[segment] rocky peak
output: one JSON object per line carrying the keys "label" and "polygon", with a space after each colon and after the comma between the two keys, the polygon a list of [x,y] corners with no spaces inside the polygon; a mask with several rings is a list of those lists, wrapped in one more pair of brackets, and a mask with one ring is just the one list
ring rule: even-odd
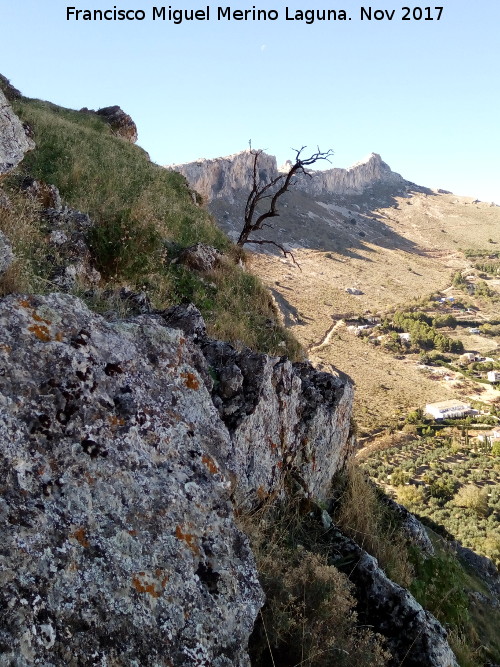
{"label": "rocky peak", "polygon": [[[249,191],[252,185],[254,157],[249,149],[223,158],[203,159],[190,163],[171,165],[166,168],[182,173],[186,178],[193,189],[197,191],[209,202],[221,198],[233,203],[243,191]],[[346,169],[340,168],[309,171],[313,177],[298,176],[295,189],[311,195],[340,195],[361,194],[368,188],[378,183],[401,185],[406,182],[400,175],[392,171],[378,154],[372,153],[365,159]],[[282,172],[287,172],[293,164],[289,160],[278,170],[276,158],[263,152],[258,159],[259,180],[263,183],[275,178]]]}

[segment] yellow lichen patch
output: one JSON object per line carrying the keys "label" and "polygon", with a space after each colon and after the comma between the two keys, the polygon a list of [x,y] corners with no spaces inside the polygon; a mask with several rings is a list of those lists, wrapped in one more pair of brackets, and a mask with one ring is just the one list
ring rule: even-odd
{"label": "yellow lichen patch", "polygon": [[190,549],[195,555],[199,555],[200,552],[198,547],[195,542],[196,540],[196,536],[192,534],[183,531],[183,529],[177,524],[176,531],[176,535],[177,539],[185,542]]}
{"label": "yellow lichen patch", "polygon": [[28,330],[33,333],[40,340],[47,342],[51,340],[49,329],[44,325],[38,325],[36,324],[29,327],[28,326]]}
{"label": "yellow lichen patch", "polygon": [[202,456],[202,461],[205,466],[206,466],[210,473],[215,474],[219,472],[219,468],[211,457],[207,455]]}
{"label": "yellow lichen patch", "polygon": [[88,540],[86,531],[84,527],[78,527],[74,532],[70,534],[70,537],[76,539],[79,543],[79,544],[85,548],[89,548],[90,544]]}
{"label": "yellow lichen patch", "polygon": [[140,572],[133,576],[132,583],[133,588],[139,593],[146,593],[155,598],[159,598],[162,594],[168,581],[168,577],[163,570],[157,568],[154,575],[143,572]]}
{"label": "yellow lichen patch", "polygon": [[184,383],[187,388],[195,390],[198,390],[199,386],[199,382],[194,374],[190,372],[185,372],[181,373],[181,375],[182,379],[183,377],[185,381]]}
{"label": "yellow lichen patch", "polygon": [[125,422],[124,418],[114,415],[109,417],[109,422],[112,427],[124,426]]}

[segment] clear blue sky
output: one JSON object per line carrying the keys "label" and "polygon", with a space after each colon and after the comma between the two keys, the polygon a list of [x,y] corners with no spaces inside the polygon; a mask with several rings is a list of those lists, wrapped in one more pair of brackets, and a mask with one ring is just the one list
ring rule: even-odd
{"label": "clear blue sky", "polygon": [[[211,21],[178,24],[151,20],[153,0],[0,0],[2,62],[0,70],[27,96],[43,98],[71,108],[97,108],[117,103],[136,120],[140,143],[160,165],[229,154],[247,148],[248,140],[276,155],[280,163],[292,156],[291,148],[306,146],[335,149],[334,166],[346,167],[372,152],[379,152],[392,169],[417,183],[500,203],[500,37],[500,1],[437,0],[445,8],[440,21],[401,21],[403,3],[343,0],[335,3],[310,2],[308,9],[345,9],[352,20],[323,22],[285,21],[285,0],[254,0],[255,5],[236,0],[230,8],[278,10],[278,21],[216,21],[217,8],[228,4],[211,4]],[[73,5],[80,9],[143,9],[148,17],[142,22],[114,22],[66,21],[66,8]],[[396,11],[393,21],[360,21],[361,6]],[[183,0],[170,6],[176,9],[203,9],[207,5]],[[291,0],[289,13],[306,6]]]}

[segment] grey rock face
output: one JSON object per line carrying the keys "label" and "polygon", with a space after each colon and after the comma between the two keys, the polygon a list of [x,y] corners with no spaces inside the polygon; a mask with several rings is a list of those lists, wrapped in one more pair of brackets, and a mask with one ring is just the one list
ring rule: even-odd
{"label": "grey rock face", "polygon": [[0,521],[2,525],[0,608],[1,664],[29,665],[35,661],[47,665],[112,664],[135,665],[249,665],[245,647],[263,598],[246,538],[236,529],[227,497],[230,488],[214,452],[228,458],[231,441],[193,364],[191,346],[180,331],[166,328],[159,318],[145,315],[127,322],[107,323],[68,294],[43,297],[7,297],[0,302],[0,449]]}
{"label": "grey rock face", "polygon": [[162,312],[161,314],[167,326],[180,329],[187,335],[193,338],[195,341],[205,339],[207,334],[206,326],[199,310],[193,304],[189,303],[187,304],[180,304],[172,307]]}
{"label": "grey rock face", "polygon": [[0,276],[10,267],[14,259],[11,245],[9,241],[5,235],[0,231]]}
{"label": "grey rock face", "polygon": [[[252,186],[254,156],[248,150],[226,157],[168,166],[167,168],[182,173],[186,178],[191,188],[197,191],[209,202],[219,198],[232,202],[242,197],[242,192],[248,194]],[[378,154],[373,153],[364,160],[346,169],[339,168],[311,171],[312,177],[298,176],[293,189],[316,196],[360,194],[373,185],[378,183],[402,185],[406,182],[400,175],[392,171]],[[278,169],[275,157],[263,153],[259,156],[258,167],[258,181],[263,184],[268,182],[289,169],[290,165],[286,164],[283,168]]]}
{"label": "grey rock face", "polygon": [[403,665],[410,667],[458,667],[455,657],[448,643],[446,631],[433,615],[423,609],[408,591],[391,581],[379,566],[377,560],[360,548],[355,542],[336,531],[332,531],[332,562],[340,569],[348,574],[351,581],[355,584],[360,620],[373,626],[374,630],[387,638],[388,646],[393,656],[391,666]]}
{"label": "grey rock face", "polygon": [[93,224],[88,215],[61,205],[58,190],[53,186],[45,186],[45,191],[50,193],[52,197],[58,205],[56,208],[46,208],[42,214],[49,231],[49,240],[54,250],[52,261],[54,267],[52,272],[51,279],[61,290],[70,290],[77,284],[84,286],[92,286],[97,284],[101,277],[99,273],[92,265],[91,254],[86,241],[86,234]]}
{"label": "grey rock face", "polygon": [[27,137],[25,130],[21,122],[12,109],[7,99],[0,88],[0,177],[15,168],[22,160],[26,152],[34,148],[34,143],[31,139]]}
{"label": "grey rock face", "polygon": [[228,344],[218,341],[210,341],[200,346],[209,367],[209,373],[214,379],[212,391],[213,400],[223,421],[230,431],[233,449],[224,464],[237,478],[237,500],[242,503],[247,498],[263,497],[284,491],[285,479],[291,476],[308,493],[321,500],[328,495],[331,477],[344,463],[350,453],[351,441],[349,435],[353,396],[353,387],[348,381],[317,371],[308,363],[292,363],[285,358],[273,358],[252,353],[248,350],[238,351]]}
{"label": "grey rock face", "polygon": [[409,541],[420,549],[423,555],[427,557],[435,555],[435,549],[423,524],[410,512],[403,506],[397,503],[387,496],[383,500],[399,518],[401,521],[401,526]]}
{"label": "grey rock face", "polygon": [[191,304],[182,304],[160,314],[168,326],[178,327],[196,343],[200,356],[194,362],[231,437],[231,448],[216,455],[232,477],[235,485],[235,496],[238,503],[252,502],[256,499],[283,492],[286,479],[291,476],[305,492],[319,499],[327,498],[332,476],[345,462],[351,451],[350,423],[353,399],[353,387],[348,380],[315,370],[309,363],[292,363],[287,359],[257,354],[247,349],[237,350],[228,343],[207,339],[204,322],[198,310]]}

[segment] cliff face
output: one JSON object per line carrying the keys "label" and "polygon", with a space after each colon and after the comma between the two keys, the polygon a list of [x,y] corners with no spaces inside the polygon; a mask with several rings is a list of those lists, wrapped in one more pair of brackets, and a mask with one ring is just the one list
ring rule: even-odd
{"label": "cliff face", "polygon": [[[203,337],[204,324],[195,310],[190,319],[178,311],[109,323],[69,295],[54,294],[46,297],[7,297],[0,302],[0,326],[3,333],[0,349],[0,467],[3,586],[0,594],[2,613],[1,645],[4,658],[26,666],[36,658],[48,664],[70,664],[73,656],[99,655],[103,661],[117,659],[123,663],[232,666],[249,664],[245,647],[263,598],[247,539],[235,526],[230,496],[246,500],[282,492],[284,476],[294,470],[306,490],[325,495],[329,476],[346,459],[352,398],[351,385],[308,367],[242,351]],[[193,315],[197,324],[196,338],[166,325],[173,316],[188,332]]]}
{"label": "cliff face", "polygon": [[[252,185],[253,163],[254,157],[248,150],[227,157],[169,166],[167,168],[183,173],[192,188],[198,192],[209,202],[219,198],[233,202],[241,191],[248,192]],[[404,185],[405,181],[400,175],[392,171],[379,155],[372,153],[369,157],[346,169],[340,168],[312,171],[313,177],[299,177],[294,190],[317,196],[362,194],[366,189],[376,184]],[[260,182],[268,182],[289,168],[290,163],[286,163],[282,168],[278,169],[275,157],[262,153],[258,160]]]}

